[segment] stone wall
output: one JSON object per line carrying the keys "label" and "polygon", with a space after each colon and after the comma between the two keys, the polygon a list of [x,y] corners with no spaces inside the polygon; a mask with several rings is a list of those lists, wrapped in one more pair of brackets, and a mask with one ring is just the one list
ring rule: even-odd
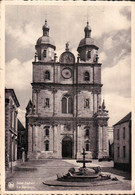
{"label": "stone wall", "polygon": [[[130,159],[130,147],[129,149],[130,145],[129,146],[130,142],[130,135],[129,122],[126,122],[120,125],[116,125],[114,128],[114,162],[117,163],[129,163]],[[123,147],[124,145],[126,149],[125,158],[123,155]],[[123,128],[125,128],[125,139],[123,139]],[[119,139],[117,138],[118,134],[118,128],[119,130]],[[119,148],[119,158],[118,155],[118,146]]]}

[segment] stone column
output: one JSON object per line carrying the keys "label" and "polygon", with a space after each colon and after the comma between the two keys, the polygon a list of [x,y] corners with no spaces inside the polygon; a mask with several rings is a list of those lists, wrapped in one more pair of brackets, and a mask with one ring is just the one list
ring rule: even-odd
{"label": "stone column", "polygon": [[76,154],[77,150],[77,139],[76,138],[78,133],[78,129],[76,128],[76,124],[74,124],[73,135],[74,135],[73,138],[74,138],[73,141],[74,144],[73,149],[73,158],[77,158],[77,152]]}
{"label": "stone column", "polygon": [[57,146],[58,148],[57,143],[58,145],[57,136],[58,136],[57,133],[57,125],[54,125],[53,130],[54,130],[53,137],[54,135],[53,142],[54,140],[53,147],[53,152],[56,153],[57,153]]}
{"label": "stone column", "polygon": [[97,95],[97,111],[98,109],[101,104],[101,94],[99,92]]}
{"label": "stone column", "polygon": [[102,135],[103,137],[102,132],[102,128],[99,124],[98,129],[98,158],[102,157]]}
{"label": "stone column", "polygon": [[32,98],[32,102],[35,106],[36,105],[36,101],[37,97],[36,98],[37,93],[36,95],[36,90],[33,90]]}
{"label": "stone column", "polygon": [[28,154],[30,152],[31,154],[32,150],[32,126],[30,125],[28,125]]}
{"label": "stone column", "polygon": [[33,152],[37,152],[38,144],[38,135],[37,126],[35,124],[33,127]]}
{"label": "stone column", "polygon": [[103,126],[103,134],[102,139],[103,151],[104,155],[108,155],[108,136],[107,127],[105,126]]}
{"label": "stone column", "polygon": [[38,151],[41,151],[41,142],[42,144],[41,135],[41,125],[38,125],[37,128],[38,139],[37,148]]}
{"label": "stone column", "polygon": [[98,112],[97,111],[97,95],[98,94],[94,93],[94,113]]}
{"label": "stone column", "polygon": [[35,105],[35,113],[39,112],[38,111],[38,96],[39,90],[33,90],[32,99],[33,105]]}
{"label": "stone column", "polygon": [[92,93],[93,97],[93,114],[97,112],[97,101],[98,101],[97,97],[97,93],[93,91]]}
{"label": "stone column", "polygon": [[102,135],[103,133],[102,140],[103,151],[106,150],[106,133],[105,135],[106,131],[105,133],[105,127],[103,125],[103,130]]}
{"label": "stone column", "polygon": [[78,132],[78,136],[77,149],[77,158],[80,158],[80,154],[82,151],[82,136],[81,125],[77,125]]}
{"label": "stone column", "polygon": [[52,92],[53,94],[53,116],[57,115],[56,114],[56,108],[55,95],[57,92],[58,91],[54,88]]}

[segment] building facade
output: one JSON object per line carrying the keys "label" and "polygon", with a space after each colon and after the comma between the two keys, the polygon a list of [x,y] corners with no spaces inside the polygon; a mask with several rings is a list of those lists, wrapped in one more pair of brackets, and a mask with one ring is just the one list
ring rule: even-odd
{"label": "building facade", "polygon": [[5,89],[5,162],[6,168],[9,168],[15,165],[17,160],[17,116],[18,112],[17,110],[19,106],[20,106],[17,98],[13,89]]}
{"label": "building facade", "polygon": [[22,123],[21,123],[19,119],[18,120],[18,133],[17,137],[18,135],[17,144],[17,159],[22,159],[22,155],[23,151],[24,151],[26,155],[24,156],[27,156],[27,136],[26,127],[25,129]]}
{"label": "building facade", "polygon": [[104,156],[108,156],[108,135],[107,131],[108,121],[108,112],[105,108],[105,102],[101,103],[102,84],[101,83],[101,63],[98,62],[98,48],[95,44],[93,38],[91,38],[91,29],[88,22],[86,27],[84,29],[84,38],[81,40],[77,49],[78,53],[78,57],[76,61],[74,54],[69,49],[69,45],[67,42],[65,50],[60,56],[59,60],[57,60],[57,56],[55,52],[56,48],[53,40],[49,35],[49,27],[46,20],[42,28],[43,32],[43,36],[38,39],[35,48],[36,49],[35,60],[33,64],[32,99],[29,102],[26,109],[26,124],[28,131],[28,158],[31,159],[54,158],[82,158],[82,151],[84,147],[87,153],[87,158],[100,158]]}
{"label": "building facade", "polygon": [[113,134],[113,127],[111,126],[109,127],[108,128],[108,139],[109,143],[108,141],[109,147],[109,157],[113,159],[114,153],[114,147]]}
{"label": "building facade", "polygon": [[114,126],[114,131],[113,129],[114,135],[114,167],[119,169],[126,170],[131,170],[131,113],[130,113],[123,118],[117,123]]}

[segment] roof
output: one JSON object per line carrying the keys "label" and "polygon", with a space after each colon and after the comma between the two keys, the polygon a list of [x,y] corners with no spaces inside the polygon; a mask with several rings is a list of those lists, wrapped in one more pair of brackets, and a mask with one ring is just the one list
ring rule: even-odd
{"label": "roof", "polygon": [[30,99],[27,105],[26,110],[30,108],[31,106],[32,108],[32,103],[31,99]]}
{"label": "roof", "polygon": [[131,112],[128,114],[118,122],[114,125],[113,126],[119,125],[123,123],[128,122],[131,120]]}
{"label": "roof", "polygon": [[18,118],[18,130],[21,131],[25,130],[24,126],[23,125]]}
{"label": "roof", "polygon": [[55,47],[56,49],[55,44],[53,40],[50,36],[44,36],[40,37],[37,41],[36,45],[40,46],[42,44],[48,44],[54,47],[55,50]]}
{"label": "roof", "polygon": [[10,93],[17,107],[21,106],[20,105],[15,93],[13,89],[5,89],[5,93]]}
{"label": "roof", "polygon": [[95,42],[93,38],[89,37],[90,38],[84,38],[81,40],[77,49],[78,52],[79,50],[79,48],[86,46],[90,46],[96,48],[94,49],[98,49],[98,48],[95,44]]}

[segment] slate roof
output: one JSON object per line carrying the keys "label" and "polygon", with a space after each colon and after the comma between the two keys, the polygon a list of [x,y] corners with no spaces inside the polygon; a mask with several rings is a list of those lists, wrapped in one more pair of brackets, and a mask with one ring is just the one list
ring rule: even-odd
{"label": "slate roof", "polygon": [[118,122],[114,125],[113,126],[119,125],[123,123],[128,122],[131,120],[131,112],[128,114]]}
{"label": "slate roof", "polygon": [[14,91],[14,89],[9,89],[5,88],[5,93],[10,93],[17,107],[21,106],[20,105],[16,95]]}

